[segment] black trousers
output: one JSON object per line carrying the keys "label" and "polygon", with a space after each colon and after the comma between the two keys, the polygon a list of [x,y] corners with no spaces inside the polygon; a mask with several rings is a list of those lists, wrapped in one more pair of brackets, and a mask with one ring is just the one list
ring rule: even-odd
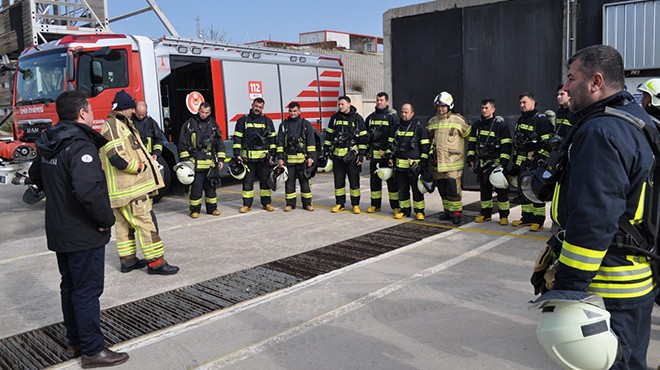
{"label": "black trousers", "polygon": [[61,278],[60,288],[61,302],[68,346],[80,346],[81,352],[86,355],[92,356],[102,351],[104,347],[104,339],[100,326],[100,304],[99,300],[104,288],[104,268],[105,246],[72,253],[56,253],[57,260]]}
{"label": "black trousers", "polygon": [[411,210],[410,193],[412,190],[413,202],[413,209],[415,213],[420,213],[424,214],[425,205],[424,196],[419,190],[417,186],[417,177],[412,175],[409,170],[396,170],[395,175],[398,190],[399,200],[399,205],[402,213],[407,216],[411,215]]}
{"label": "black trousers", "polygon": [[248,171],[243,179],[242,186],[242,191],[243,205],[245,206],[252,207],[254,196],[254,185],[255,179],[258,179],[260,190],[260,199],[262,206],[266,206],[267,204],[271,204],[271,191],[268,184],[268,179],[271,169],[263,160],[258,162],[247,162]]}
{"label": "black trousers", "polygon": [[508,217],[510,212],[509,209],[510,205],[508,197],[508,189],[499,189],[493,187],[485,173],[480,172],[477,175],[478,182],[480,186],[481,215],[489,218],[492,216],[493,206],[493,191],[496,192],[498,204],[498,212],[501,218]]}
{"label": "black trousers", "polygon": [[286,204],[294,208],[296,207],[296,180],[299,181],[301,193],[301,200],[303,207],[311,206],[312,202],[311,181],[312,180],[304,177],[304,172],[306,163],[299,164],[287,164],[288,176],[285,186],[285,192]]}
{"label": "black trousers", "polygon": [[612,329],[619,339],[622,354],[622,358],[619,362],[614,364],[610,369],[622,370],[647,369],[646,356],[650,339],[651,325],[651,314],[653,309],[654,301],[650,299],[647,303],[635,308],[629,309],[618,310],[606,307],[611,315],[611,325]]}
{"label": "black trousers", "polygon": [[347,163],[344,162],[342,157],[333,156],[334,191],[336,200],[336,204],[344,205],[346,202],[346,177],[348,176],[350,192],[351,205],[354,206],[359,205],[360,201],[360,181],[359,176],[361,167],[356,165],[354,161]]}
{"label": "black trousers", "polygon": [[[375,172],[377,169],[377,164],[380,163],[382,164],[380,160],[374,159],[370,160],[370,179],[371,201],[371,205],[380,208],[382,203],[382,181]],[[388,192],[388,197],[391,209],[399,208],[398,192],[396,176],[393,176],[386,181]]]}
{"label": "black trousers", "polygon": [[190,212],[200,213],[201,209],[202,197],[203,193],[205,196],[205,200],[206,212],[210,214],[217,209],[217,195],[216,188],[210,184],[210,180],[207,179],[208,170],[195,171],[195,177],[193,182],[190,187],[190,196],[189,198]]}

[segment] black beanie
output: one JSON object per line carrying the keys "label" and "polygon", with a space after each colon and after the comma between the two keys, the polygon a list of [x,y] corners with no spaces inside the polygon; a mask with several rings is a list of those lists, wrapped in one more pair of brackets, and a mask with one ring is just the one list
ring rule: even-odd
{"label": "black beanie", "polygon": [[132,108],[136,108],[136,102],[125,90],[121,90],[116,94],[112,103],[112,110],[116,111],[120,111]]}

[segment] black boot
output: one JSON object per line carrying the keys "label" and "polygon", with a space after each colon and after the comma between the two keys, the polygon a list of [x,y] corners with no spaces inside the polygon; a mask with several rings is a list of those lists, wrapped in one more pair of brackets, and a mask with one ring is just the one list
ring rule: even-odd
{"label": "black boot", "polygon": [[180,269],[176,266],[170,265],[162,258],[161,258],[149,263],[148,274],[165,275],[171,275],[176,274]]}
{"label": "black boot", "polygon": [[123,273],[127,273],[133,270],[143,268],[147,266],[147,261],[144,259],[139,259],[134,256],[120,257],[121,266],[119,270]]}

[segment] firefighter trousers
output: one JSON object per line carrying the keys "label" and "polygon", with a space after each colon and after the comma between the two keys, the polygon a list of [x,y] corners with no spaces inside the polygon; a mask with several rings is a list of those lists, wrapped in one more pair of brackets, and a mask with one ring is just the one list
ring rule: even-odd
{"label": "firefighter trousers", "polygon": [[[378,208],[380,208],[382,203],[382,180],[375,172],[377,169],[377,165],[381,161],[373,158],[370,162],[370,182],[371,206]],[[398,188],[396,176],[393,176],[386,181],[388,192],[388,197],[391,209],[399,208],[399,201]]]}
{"label": "firefighter trousers", "polygon": [[524,199],[523,196],[521,203],[521,220],[523,224],[535,223],[543,225],[545,221],[546,212],[546,208],[544,203],[540,204],[530,202]]}
{"label": "firefighter trousers", "polygon": [[268,184],[268,179],[271,169],[264,161],[259,161],[257,162],[247,162],[248,171],[243,179],[242,186],[242,192],[243,206],[252,207],[254,196],[254,185],[255,179],[258,179],[260,190],[260,200],[263,207],[271,203],[271,190]]}
{"label": "firefighter trousers", "polygon": [[441,172],[437,173],[434,177],[436,178],[437,188],[443,204],[444,212],[462,212],[462,194],[461,181],[463,170],[457,170],[459,171]]}
{"label": "firefighter trousers", "polygon": [[494,205],[493,202],[493,191],[495,191],[497,196],[497,201],[498,211],[500,218],[505,218],[509,216],[510,210],[510,202],[508,196],[508,189],[502,189],[494,188],[490,182],[489,177],[486,173],[481,172],[477,174],[478,181],[480,188],[480,195],[481,215],[489,219],[492,215]]}
{"label": "firefighter trousers", "polygon": [[348,177],[349,182],[351,205],[354,206],[359,205],[360,201],[360,180],[359,176],[361,168],[353,161],[346,163],[343,161],[343,157],[333,156],[334,193],[335,194],[336,204],[344,206],[346,202],[346,177]]}
{"label": "firefighter trousers", "polygon": [[135,256],[138,241],[144,257],[147,261],[152,261],[161,258],[164,254],[164,250],[163,243],[157,231],[152,218],[152,209],[151,200],[146,196],[132,201],[123,207],[113,209],[116,220],[115,225],[115,233],[117,246],[119,257],[128,257]]}
{"label": "firefighter trousers", "polygon": [[412,174],[409,170],[396,170],[395,175],[397,184],[399,200],[398,202],[402,213],[407,216],[411,215],[411,211],[410,192],[412,191],[413,202],[412,207],[415,213],[420,213],[424,214],[425,206],[424,196],[417,187],[417,177]]}
{"label": "firefighter trousers", "polygon": [[217,193],[215,188],[207,177],[208,170],[200,170],[195,172],[195,177],[193,182],[190,186],[189,203],[189,209],[191,213],[201,213],[202,195],[205,194],[205,200],[206,212],[210,214],[217,209]]}
{"label": "firefighter trousers", "polygon": [[300,164],[291,164],[287,165],[288,173],[288,177],[285,186],[285,192],[286,204],[294,208],[296,207],[296,180],[299,181],[301,193],[301,200],[303,208],[310,206],[312,202],[311,179],[305,178],[304,174],[306,163],[302,163]]}
{"label": "firefighter trousers", "polygon": [[654,305],[653,299],[649,299],[644,303],[636,305],[632,308],[618,310],[606,306],[611,315],[611,327],[618,338],[621,352],[621,360],[613,365],[610,369],[620,370],[639,369],[647,369],[647,352],[649,344],[651,331],[651,318]]}

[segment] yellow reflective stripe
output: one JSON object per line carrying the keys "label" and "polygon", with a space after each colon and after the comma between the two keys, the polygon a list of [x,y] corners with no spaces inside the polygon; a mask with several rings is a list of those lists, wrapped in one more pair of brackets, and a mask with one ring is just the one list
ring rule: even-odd
{"label": "yellow reflective stripe", "polygon": [[287,154],[287,162],[290,164],[299,164],[304,162],[306,158],[304,154],[300,153],[296,153],[298,154]]}
{"label": "yellow reflective stripe", "polygon": [[336,120],[335,123],[336,127],[338,125],[343,126],[347,126],[349,125],[349,121],[343,120]]}
{"label": "yellow reflective stripe", "polygon": [[334,195],[337,196],[344,196],[346,193],[345,188],[335,188],[334,191]]}
{"label": "yellow reflective stripe", "polygon": [[437,166],[437,170],[441,172],[445,172],[455,170],[460,170],[464,168],[464,163],[465,162],[461,161],[459,162],[447,164],[443,164],[439,163]]}
{"label": "yellow reflective stripe", "polygon": [[413,207],[417,209],[424,209],[425,207],[425,201],[423,201],[417,202],[413,201]]}
{"label": "yellow reflective stripe", "polygon": [[205,199],[206,203],[211,204],[217,204],[217,197],[213,197],[213,198],[206,197]]}
{"label": "yellow reflective stripe", "polygon": [[242,138],[243,137],[243,133],[239,131],[235,131],[234,136]]}
{"label": "yellow reflective stripe", "polygon": [[646,182],[642,183],[642,187],[638,204],[634,217],[634,219],[630,222],[633,224],[637,224],[642,222],[643,218],[644,208],[644,204],[646,188]]}
{"label": "yellow reflective stripe", "polygon": [[597,271],[599,268],[603,258],[606,254],[606,250],[602,251],[590,249],[574,245],[566,241],[563,241],[561,254],[559,260],[561,263],[579,270],[586,271]]}
{"label": "yellow reflective stripe", "polygon": [[600,283],[594,282],[588,287],[587,292],[591,294],[596,294],[606,298],[632,298],[644,296],[652,291],[655,285],[652,278],[649,278],[641,282],[625,284],[618,283],[607,284],[609,283]]}
{"label": "yellow reflective stripe", "polygon": [[350,196],[353,197],[359,197],[360,195],[360,189],[350,189]]}
{"label": "yellow reflective stripe", "polygon": [[467,156],[476,156],[476,152],[473,150],[468,150],[467,152]]}
{"label": "yellow reflective stripe", "polygon": [[365,130],[361,131],[359,131],[358,135],[361,136],[365,136],[367,135],[367,131]]}
{"label": "yellow reflective stripe", "polygon": [[433,124],[434,128],[445,128],[449,129],[453,128],[459,130],[463,129],[462,128],[462,125],[457,123],[438,123],[434,125]]}
{"label": "yellow reflective stripe", "polygon": [[500,142],[502,144],[508,144],[512,143],[512,139],[510,138],[502,138]]}
{"label": "yellow reflective stripe", "polygon": [[475,143],[477,142],[477,138],[475,137],[470,137],[469,140],[469,142]]}
{"label": "yellow reflective stripe", "polygon": [[399,136],[408,137],[412,137],[414,134],[414,132],[407,132],[397,131],[396,135]]}
{"label": "yellow reflective stripe", "polygon": [[201,205],[202,201],[202,199],[200,198],[198,199],[191,199],[189,200],[189,204],[192,206],[196,206]]}
{"label": "yellow reflective stripe", "polygon": [[146,183],[130,188],[120,191],[114,191],[109,193],[109,197],[112,201],[112,199],[117,199],[133,195],[136,195],[144,192],[145,189],[156,186],[153,180]]}
{"label": "yellow reflective stripe", "polygon": [[242,148],[242,144],[240,143],[234,143],[232,147],[235,149],[240,149]]}
{"label": "yellow reflective stripe", "polygon": [[270,197],[271,195],[272,194],[270,189],[260,189],[260,197]]}
{"label": "yellow reflective stripe", "polygon": [[[493,131],[487,131],[481,130],[480,133],[481,136],[486,136],[495,137],[496,135],[497,134]],[[476,138],[475,139],[476,141]]]}
{"label": "yellow reflective stripe", "polygon": [[247,128],[264,129],[266,128],[266,125],[263,123],[255,123],[249,122],[251,123],[246,123],[245,127]]}
{"label": "yellow reflective stripe", "polygon": [[286,193],[285,195],[285,199],[289,200],[294,199],[296,199],[296,194],[295,192],[293,193]]}
{"label": "yellow reflective stripe", "polygon": [[389,126],[389,121],[385,120],[370,120],[369,124],[371,125],[382,126]]}
{"label": "yellow reflective stripe", "polygon": [[518,127],[520,130],[533,131],[534,131],[534,127],[533,125],[529,125],[524,123],[522,123],[518,125]]}
{"label": "yellow reflective stripe", "polygon": [[399,201],[399,205],[401,209],[409,209],[411,205],[410,199],[405,199],[407,200],[401,200]]}
{"label": "yellow reflective stripe", "polygon": [[510,159],[510,155],[506,153],[502,153],[500,156],[501,159],[508,159],[506,160]]}
{"label": "yellow reflective stripe", "polygon": [[316,146],[307,146],[307,152],[315,152],[316,150]]}
{"label": "yellow reflective stripe", "polygon": [[247,158],[252,159],[260,159],[266,157],[268,150],[249,150],[243,152],[245,153]]}
{"label": "yellow reflective stripe", "polygon": [[254,196],[254,191],[252,190],[245,190],[243,191],[242,192],[242,198],[253,198]]}
{"label": "yellow reflective stripe", "polygon": [[558,208],[560,189],[560,184],[558,181],[555,185],[555,187],[551,203],[551,217],[553,221],[557,222],[558,218]]}
{"label": "yellow reflective stripe", "polygon": [[381,199],[382,195],[382,191],[372,191],[370,192],[371,196],[371,199]]}
{"label": "yellow reflective stripe", "polygon": [[564,118],[560,118],[556,120],[556,125],[561,125],[572,126],[571,122],[568,119]]}
{"label": "yellow reflective stripe", "polygon": [[430,144],[430,140],[428,139],[421,139],[420,142],[420,144],[424,145],[425,144]]}
{"label": "yellow reflective stripe", "polygon": [[160,150],[162,151],[163,147],[161,144],[155,144],[153,147],[153,151]]}
{"label": "yellow reflective stripe", "polygon": [[334,129],[333,129],[329,127],[326,129],[326,132],[331,134],[334,133]]}
{"label": "yellow reflective stripe", "polygon": [[312,198],[312,194],[311,192],[307,193],[305,192],[301,192],[301,198],[310,199]]}
{"label": "yellow reflective stripe", "polygon": [[333,154],[339,157],[342,157],[346,155],[349,149],[347,148],[335,148],[333,152]]}

